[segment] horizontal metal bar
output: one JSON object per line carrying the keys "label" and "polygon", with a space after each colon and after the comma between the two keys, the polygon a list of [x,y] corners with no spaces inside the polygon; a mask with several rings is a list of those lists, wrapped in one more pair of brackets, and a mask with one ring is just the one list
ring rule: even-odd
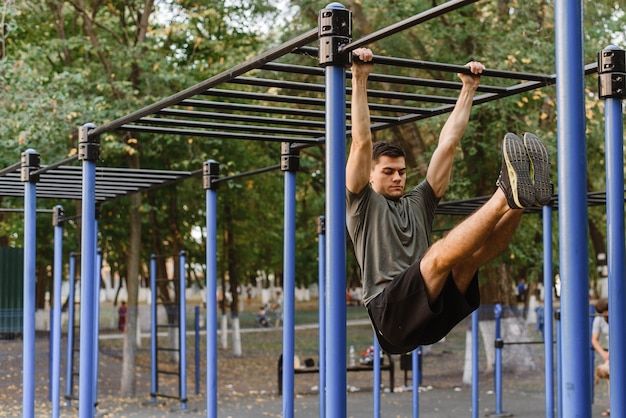
{"label": "horizontal metal bar", "polygon": [[255,170],[244,172],[229,176],[221,177],[217,179],[213,180],[213,183],[220,183],[233,180],[251,176],[267,172],[276,170],[281,168],[280,164],[270,166],[263,168]]}
{"label": "horizontal metal bar", "polygon": [[367,45],[379,40],[400,32],[424,22],[467,5],[474,3],[479,0],[453,0],[435,7],[380,30],[374,32],[348,44],[343,47],[341,51],[351,51],[359,47]]}
{"label": "horizontal metal bar", "polygon": [[[309,140],[299,138],[279,136],[259,135],[238,133],[238,134],[227,132],[203,131],[187,129],[165,128],[151,126],[133,125],[125,125],[120,129],[137,132],[147,132],[163,134],[168,134],[183,135],[203,137],[246,140],[253,140],[273,142],[306,142]],[[311,140],[311,142],[317,143],[317,141]]]}
{"label": "horizontal metal bar", "polygon": [[277,125],[300,126],[325,129],[325,123],[323,122],[313,121],[301,119],[295,119],[275,118],[259,116],[253,116],[241,114],[231,114],[216,112],[209,112],[185,110],[173,109],[165,109],[157,113],[159,115],[194,118],[207,119],[236,121],[261,123]]}
{"label": "horizontal metal bar", "polygon": [[261,66],[266,63],[291,52],[299,47],[310,43],[318,39],[318,29],[315,28],[264,53],[250,59],[202,82],[150,105],[96,128],[89,133],[90,137],[98,136],[106,132],[112,131],[134,121],[163,109],[179,103],[208,89],[246,73]]}
{"label": "horizontal metal bar", "polygon": [[249,131],[260,133],[277,134],[286,134],[308,136],[316,137],[325,134],[324,130],[317,131],[307,130],[301,130],[260,125],[230,124],[188,120],[159,118],[143,118],[134,123],[169,126],[186,127],[219,130],[224,130],[248,132]]}

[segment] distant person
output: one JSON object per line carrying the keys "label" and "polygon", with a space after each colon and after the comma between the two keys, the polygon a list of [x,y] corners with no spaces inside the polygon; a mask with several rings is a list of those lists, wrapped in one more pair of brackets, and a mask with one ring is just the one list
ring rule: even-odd
{"label": "distant person", "polygon": [[125,330],[127,315],[127,311],[126,302],[122,301],[120,306],[118,310],[118,330],[122,332],[126,331]]}
{"label": "distant person", "polygon": [[[594,380],[596,384],[602,379],[606,380],[610,388],[610,378],[609,355],[608,347],[609,339],[609,326],[608,322],[609,318],[608,313],[608,300],[604,298],[597,300],[595,307],[596,315],[594,318],[592,324],[592,335],[591,342],[594,349],[600,356],[603,361],[603,363],[597,366],[595,370],[595,378]],[[607,409],[602,412],[602,416],[610,416],[610,409]],[[600,341],[600,336],[604,335],[604,345]]]}
{"label": "distant person", "polygon": [[275,323],[275,327],[279,327],[281,323],[283,320],[283,305],[284,301],[282,293],[279,289],[277,292],[276,299],[275,304],[274,302],[273,310],[276,316]]}

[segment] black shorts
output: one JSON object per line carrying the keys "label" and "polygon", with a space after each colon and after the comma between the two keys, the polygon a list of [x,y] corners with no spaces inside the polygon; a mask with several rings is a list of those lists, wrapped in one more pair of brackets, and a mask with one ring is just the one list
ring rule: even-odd
{"label": "black shorts", "polygon": [[419,346],[432,344],[442,339],[449,331],[478,307],[480,303],[477,273],[473,277],[465,295],[458,290],[450,274],[447,279],[441,294],[432,306],[429,305],[418,261],[402,273],[394,278],[385,289],[368,303],[367,308],[370,317],[381,347],[384,351],[390,354],[401,354],[411,352]]}

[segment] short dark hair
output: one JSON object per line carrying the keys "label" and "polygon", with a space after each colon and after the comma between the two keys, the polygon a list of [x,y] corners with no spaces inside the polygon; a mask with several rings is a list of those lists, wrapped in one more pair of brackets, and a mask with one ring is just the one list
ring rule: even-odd
{"label": "short dark hair", "polygon": [[372,155],[372,160],[376,162],[382,156],[387,156],[393,158],[400,158],[398,157],[406,158],[405,151],[398,145],[390,142],[382,141],[373,144]]}
{"label": "short dark hair", "polygon": [[608,310],[608,300],[605,298],[601,298],[603,299],[600,299],[596,302],[595,307],[596,313],[602,314]]}

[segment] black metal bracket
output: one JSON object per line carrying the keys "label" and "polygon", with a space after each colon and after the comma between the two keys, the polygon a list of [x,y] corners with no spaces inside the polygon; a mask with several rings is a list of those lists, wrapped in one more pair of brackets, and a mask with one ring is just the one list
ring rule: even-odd
{"label": "black metal bracket", "polygon": [[598,53],[598,88],[600,99],[614,98],[621,99],[626,99],[626,51],[615,46],[609,46]]}
{"label": "black metal bracket", "polygon": [[32,149],[29,149],[21,154],[21,160],[20,158],[21,166],[20,177],[22,182],[35,183],[39,181],[39,174],[33,173],[40,168],[40,154]]}
{"label": "black metal bracket", "polygon": [[219,184],[215,182],[219,177],[220,171],[218,162],[214,160],[210,160],[203,163],[203,186],[204,190],[217,190]]}
{"label": "black metal bracket", "polygon": [[504,341],[501,339],[496,339],[494,343],[494,346],[497,350],[498,348],[502,349],[504,346]]}
{"label": "black metal bracket", "polygon": [[91,123],[87,123],[79,128],[78,133],[79,142],[78,145],[78,159],[81,161],[97,161],[100,156],[100,143],[99,136],[90,136],[89,133],[95,129],[96,125]]}
{"label": "black metal bracket", "polygon": [[281,142],[281,171],[285,171],[294,172],[298,171],[299,167],[299,151],[292,148],[290,142]]}
{"label": "black metal bracket", "polygon": [[52,222],[53,226],[57,227],[59,226],[63,226],[65,222],[64,214],[64,210],[62,206],[58,205],[53,208],[53,213]]}
{"label": "black metal bracket", "polygon": [[351,52],[340,52],[342,47],[350,43],[352,35],[352,19],[351,12],[338,3],[330,3],[327,8],[321,10],[319,14],[318,24],[319,38],[319,64],[323,67],[331,65],[351,66]]}

